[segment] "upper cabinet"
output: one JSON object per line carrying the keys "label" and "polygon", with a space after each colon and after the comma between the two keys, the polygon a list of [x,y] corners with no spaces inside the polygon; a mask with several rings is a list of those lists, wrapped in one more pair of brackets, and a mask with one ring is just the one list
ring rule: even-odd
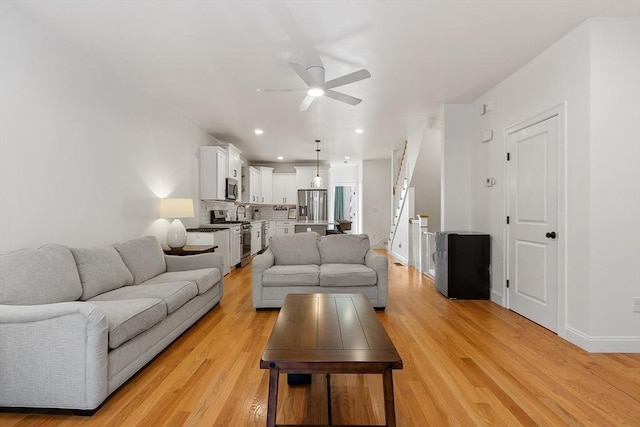
{"label": "upper cabinet", "polygon": [[240,157],[241,151],[234,146],[229,144],[227,148],[228,150],[228,177],[238,180],[240,183],[241,177],[241,162]]}
{"label": "upper cabinet", "polygon": [[268,167],[258,167],[260,172],[261,194],[261,199],[259,203],[268,204],[272,204],[273,202],[272,196],[273,186],[273,172],[274,168]]}
{"label": "upper cabinet", "polygon": [[[318,174],[316,166],[295,166],[296,174],[297,189],[307,189],[314,188],[312,185],[313,178]],[[319,174],[323,181],[323,185],[315,188],[327,189],[329,185],[329,170],[328,166],[319,166]]]}
{"label": "upper cabinet", "polygon": [[227,151],[223,147],[215,146],[200,146],[199,151],[200,199],[207,200],[225,200],[225,181],[227,169]]}
{"label": "upper cabinet", "polygon": [[227,162],[225,165],[225,177],[231,178],[237,180],[239,183],[241,180],[241,161],[240,157],[241,151],[231,144],[219,141],[218,141],[213,145],[221,148],[225,151]]}
{"label": "upper cabinet", "polygon": [[272,202],[275,204],[297,204],[297,190],[296,173],[274,173],[272,177],[273,178],[272,195]]}
{"label": "upper cabinet", "polygon": [[261,191],[261,184],[260,180],[261,174],[259,170],[252,166],[242,167],[242,203],[261,203],[262,196]]}

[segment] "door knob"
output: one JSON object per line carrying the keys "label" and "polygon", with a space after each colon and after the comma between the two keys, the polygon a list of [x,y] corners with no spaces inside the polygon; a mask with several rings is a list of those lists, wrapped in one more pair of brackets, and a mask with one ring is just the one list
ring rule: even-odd
{"label": "door knob", "polygon": [[555,239],[557,235],[556,236],[556,232],[547,232],[546,235],[546,237],[551,239]]}

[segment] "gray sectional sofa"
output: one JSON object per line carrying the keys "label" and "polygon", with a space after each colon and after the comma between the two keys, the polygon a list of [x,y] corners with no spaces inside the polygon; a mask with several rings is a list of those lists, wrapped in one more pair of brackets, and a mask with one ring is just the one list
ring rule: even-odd
{"label": "gray sectional sofa", "polygon": [[182,257],[165,255],[156,238],[149,236],[108,247],[72,248],[54,244],[35,249],[25,249],[0,256],[0,407],[56,408],[91,411],[100,406],[105,399],[220,301],[223,294],[222,255],[211,253]]}
{"label": "gray sectional sofa", "polygon": [[264,253],[255,257],[252,261],[252,296],[254,308],[270,308],[281,307],[286,295],[290,293],[364,293],[375,308],[385,308],[387,303],[388,289],[388,263],[387,258],[371,249],[368,235],[334,234],[320,237],[317,233],[307,232],[287,235],[271,236],[269,247]]}

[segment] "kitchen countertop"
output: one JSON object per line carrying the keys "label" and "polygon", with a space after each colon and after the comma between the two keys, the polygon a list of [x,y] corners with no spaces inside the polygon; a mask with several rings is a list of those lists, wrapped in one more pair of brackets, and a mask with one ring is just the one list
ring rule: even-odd
{"label": "kitchen countertop", "polygon": [[307,220],[303,221],[296,221],[295,220],[294,225],[327,225],[329,224],[328,221],[320,221]]}
{"label": "kitchen countertop", "polygon": [[188,232],[214,232],[226,230],[230,228],[234,225],[239,225],[237,224],[233,224],[225,225],[227,224],[223,225],[209,225],[201,226],[198,228],[192,228],[185,230]]}

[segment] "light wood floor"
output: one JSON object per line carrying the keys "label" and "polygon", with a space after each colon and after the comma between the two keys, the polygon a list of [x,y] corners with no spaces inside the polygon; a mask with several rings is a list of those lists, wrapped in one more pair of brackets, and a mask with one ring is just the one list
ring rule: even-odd
{"label": "light wood floor", "polygon": [[[588,354],[533,323],[488,301],[448,301],[436,292],[431,281],[411,268],[394,265],[390,258],[389,302],[386,312],[377,312],[404,361],[404,370],[393,372],[398,426],[567,426],[640,426],[640,354]],[[234,271],[225,278],[225,295],[222,302],[113,395],[96,414],[90,417],[54,414],[0,413],[0,426],[265,426],[268,371],[259,369],[260,357],[278,311],[254,311],[251,304],[250,267]],[[332,375],[332,416],[335,424],[383,424],[382,381],[378,376]],[[312,386],[288,387],[283,375],[279,399],[278,423],[327,423],[324,376],[314,376]]]}

